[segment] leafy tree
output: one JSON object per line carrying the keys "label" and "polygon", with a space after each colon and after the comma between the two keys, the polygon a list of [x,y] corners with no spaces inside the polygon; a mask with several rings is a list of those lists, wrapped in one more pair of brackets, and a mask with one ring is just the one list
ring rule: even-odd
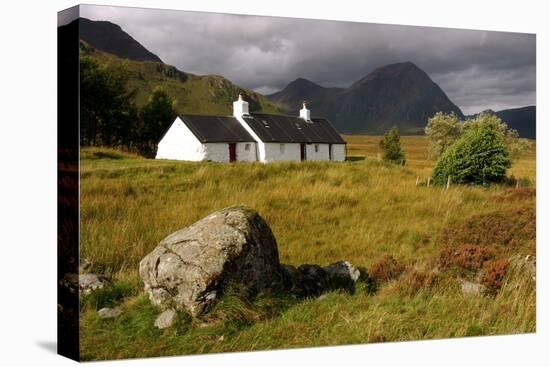
{"label": "leafy tree", "polygon": [[429,142],[429,149],[430,157],[437,159],[441,156],[441,154],[457,140],[461,132],[461,124],[457,115],[453,111],[449,114],[445,114],[442,112],[437,112],[433,117],[428,120],[428,123],[425,129],[425,133]]}
{"label": "leafy tree", "polygon": [[520,138],[518,132],[514,129],[509,128],[506,123],[501,120],[498,116],[490,113],[481,113],[475,118],[467,121],[463,123],[463,130],[465,131],[480,124],[488,124],[493,126],[504,139],[509,151],[511,157],[519,157],[527,153],[532,147],[532,145],[528,139]]}
{"label": "leafy tree", "polygon": [[134,92],[127,92],[126,85],[127,80],[122,74],[106,68],[90,58],[83,56],[80,61],[80,107],[81,129],[80,133],[82,145],[114,145],[129,144],[129,133],[137,115],[137,111],[133,102]]}
{"label": "leafy tree", "polygon": [[466,183],[483,184],[502,181],[505,177],[506,171],[511,165],[510,155],[505,139],[505,131],[495,119],[483,116],[480,120],[465,123],[463,133],[455,143],[444,152],[436,164],[433,171],[433,178],[435,183],[440,184],[446,183],[449,176],[454,183]]}
{"label": "leafy tree", "polygon": [[139,149],[141,153],[149,156],[154,154],[156,149],[156,145],[170,126],[177,115],[175,107],[175,103],[165,90],[161,88],[155,88],[146,105],[144,105],[140,112],[140,125],[137,131],[137,139],[139,142]]}
{"label": "leafy tree", "polygon": [[380,147],[383,152],[383,160],[389,162],[397,164],[405,164],[405,155],[401,147],[400,139],[400,135],[398,129],[394,127],[384,134],[383,138],[380,142]]}

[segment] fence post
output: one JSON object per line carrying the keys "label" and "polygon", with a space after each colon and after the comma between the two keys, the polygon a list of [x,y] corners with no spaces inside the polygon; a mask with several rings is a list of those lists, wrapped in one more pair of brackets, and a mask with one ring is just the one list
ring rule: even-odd
{"label": "fence post", "polygon": [[415,186],[418,187],[419,181],[419,176],[417,176],[416,182]]}
{"label": "fence post", "polygon": [[451,181],[451,177],[449,174],[446,187],[447,191],[448,190],[450,186]]}
{"label": "fence post", "polygon": [[430,185],[431,177],[428,177],[427,180],[427,187],[431,186]]}

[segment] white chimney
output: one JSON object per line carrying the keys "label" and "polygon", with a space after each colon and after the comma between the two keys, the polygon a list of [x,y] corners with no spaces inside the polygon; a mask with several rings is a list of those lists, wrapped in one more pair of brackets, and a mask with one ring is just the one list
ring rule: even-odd
{"label": "white chimney", "polygon": [[306,122],[311,121],[310,116],[310,110],[306,108],[306,103],[304,100],[302,109],[300,111],[300,118],[304,119]]}
{"label": "white chimney", "polygon": [[241,94],[239,94],[238,99],[237,101],[233,102],[233,115],[237,117],[250,114],[249,113],[249,106],[248,102],[244,101]]}

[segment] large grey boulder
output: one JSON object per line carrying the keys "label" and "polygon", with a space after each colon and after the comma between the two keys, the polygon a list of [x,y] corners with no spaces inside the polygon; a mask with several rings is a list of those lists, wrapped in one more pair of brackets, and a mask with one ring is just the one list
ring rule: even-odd
{"label": "large grey boulder", "polygon": [[233,206],[213,213],[186,228],[176,231],[161,241],[157,247],[140,262],[139,273],[151,302],[164,308],[186,309],[192,316],[198,316],[208,309],[218,298],[227,284],[232,283],[243,285],[253,292],[258,292],[270,287],[279,281],[279,257],[275,238],[270,228],[257,212],[247,206]]}

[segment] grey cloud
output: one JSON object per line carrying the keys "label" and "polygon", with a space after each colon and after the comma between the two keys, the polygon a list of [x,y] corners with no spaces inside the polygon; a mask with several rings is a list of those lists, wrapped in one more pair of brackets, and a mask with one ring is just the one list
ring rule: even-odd
{"label": "grey cloud", "polygon": [[345,22],[254,16],[99,6],[82,6],[81,15],[90,19],[111,21],[116,23],[164,61],[188,72],[199,74],[220,74],[242,86],[267,93],[281,89],[297,77],[306,78],[324,86],[346,87],[379,66],[396,62],[411,61],[427,72],[430,76],[465,113],[473,113],[486,108],[499,109],[535,104],[535,88],[536,40],[534,35],[528,34]]}

